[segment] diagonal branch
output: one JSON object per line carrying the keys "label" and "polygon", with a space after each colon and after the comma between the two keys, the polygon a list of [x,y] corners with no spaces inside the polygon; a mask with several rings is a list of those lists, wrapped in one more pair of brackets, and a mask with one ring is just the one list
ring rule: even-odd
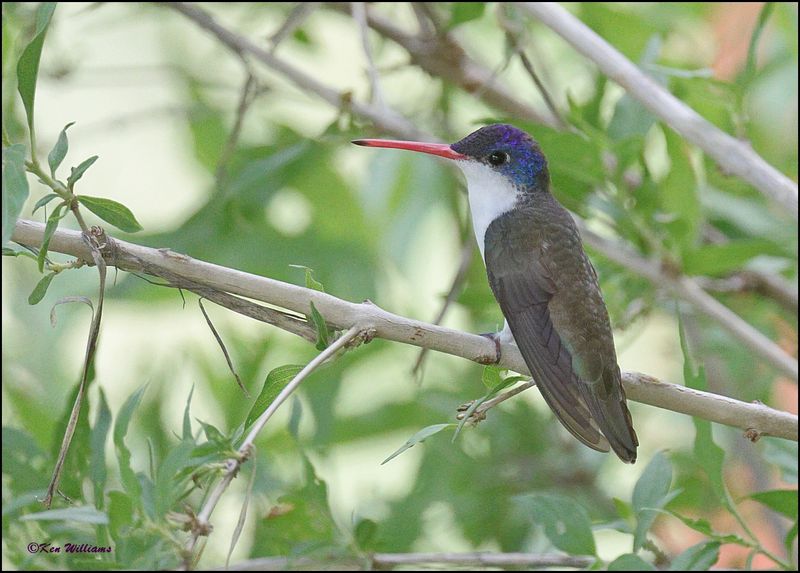
{"label": "diagonal branch", "polygon": [[[658,288],[666,285],[679,297],[692,303],[695,307],[721,324],[744,344],[794,380],[798,379],[798,362],[765,336],[703,290],[695,280],[669,275],[655,262],[647,260],[627,247],[608,242],[584,227],[583,232],[585,240],[606,256],[630,270],[650,280]],[[477,89],[471,82],[480,76],[480,90],[482,94],[496,94],[497,100],[484,100],[507,112],[536,121],[548,122],[533,118],[534,110],[513,109],[520,101],[508,98],[491,83],[483,72],[476,75],[467,71],[478,65],[467,57],[463,49],[448,35],[443,36],[458,57],[441,60],[449,49],[446,44],[431,48],[429,42],[434,41],[409,35],[368,11],[367,22],[373,29],[403,46],[415,59],[416,63],[431,73],[449,79],[469,92]],[[344,96],[319,82],[293,66],[264,51],[249,40],[229,30],[215,21],[211,15],[194,5],[186,3],[165,3],[170,7],[178,11],[215,36],[238,55],[249,54],[261,62],[284,75],[301,88],[317,95],[334,106],[342,107]],[[352,113],[370,121],[378,128],[399,137],[433,141],[437,139],[425,134],[406,118],[389,109],[350,100],[347,105]],[[349,14],[349,4],[332,3],[333,7]]]}
{"label": "diagonal branch", "polygon": [[[107,256],[107,263],[123,270],[145,272],[150,274],[167,273],[204,286],[264,302],[301,314],[310,314],[312,301],[329,325],[342,330],[369,326],[375,337],[439,351],[482,363],[494,361],[496,345],[484,337],[410,319],[386,311],[369,302],[352,303],[321,292],[205,262],[165,249],[154,249],[108,238],[113,244],[113,256]],[[797,441],[798,419],[796,415],[778,411],[761,404],[749,404],[730,398],[659,381],[642,373],[624,372],[623,380],[628,397],[632,400],[739,428],[752,433],[770,435]],[[78,232],[59,228],[51,239],[50,250],[90,260],[91,255]],[[21,244],[34,247],[40,245],[44,234],[44,224],[19,219],[11,239]],[[528,371],[517,348],[506,343],[502,348],[501,366],[524,374]]]}
{"label": "diagonal branch", "polygon": [[726,172],[734,174],[747,182],[798,218],[798,185],[774,168],[745,143],[720,130],[645,74],[639,68],[592,30],[556,2],[526,2],[519,5],[525,10],[561,36],[577,50],[589,59],[595,62],[602,72],[626,89],[628,93],[682,136],[702,149]]}

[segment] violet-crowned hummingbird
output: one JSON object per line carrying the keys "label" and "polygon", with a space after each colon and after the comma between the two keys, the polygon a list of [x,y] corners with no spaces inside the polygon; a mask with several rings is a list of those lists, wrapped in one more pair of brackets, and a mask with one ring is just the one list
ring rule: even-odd
{"label": "violet-crowned hummingbird", "polygon": [[564,426],[585,445],[605,453],[611,448],[625,462],[635,463],[638,443],[621,380],[608,313],[599,286],[596,272],[584,251],[579,232],[570,214],[551,194],[547,162],[537,142],[528,134],[510,125],[496,124],[483,127],[452,145],[388,140],[364,139],[353,141],[356,145],[410,150],[440,156],[454,161],[466,177],[474,231],[487,271],[490,286],[506,320],[503,331],[492,336],[517,345],[544,399]]}

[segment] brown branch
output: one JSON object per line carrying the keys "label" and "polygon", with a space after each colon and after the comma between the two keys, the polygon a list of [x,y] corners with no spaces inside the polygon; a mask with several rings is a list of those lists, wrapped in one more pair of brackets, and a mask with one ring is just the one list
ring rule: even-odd
{"label": "brown branch", "polygon": [[[299,314],[310,314],[312,301],[331,327],[344,330],[357,326],[372,329],[376,337],[439,351],[482,363],[492,362],[496,354],[494,343],[484,337],[410,319],[386,311],[369,302],[352,303],[321,292],[205,262],[164,249],[154,249],[108,238],[113,242],[114,256],[108,256],[107,263],[123,270],[140,271],[166,277],[172,276],[216,290],[265,302]],[[623,381],[629,399],[742,429],[797,441],[798,416],[770,408],[762,404],[749,404],[730,398],[663,382],[641,373],[623,372]],[[90,253],[77,232],[59,228],[51,239],[50,250],[89,260]],[[45,225],[22,219],[18,220],[11,239],[21,244],[35,247],[41,244]],[[529,373],[515,345],[503,344],[500,366],[522,373]]]}

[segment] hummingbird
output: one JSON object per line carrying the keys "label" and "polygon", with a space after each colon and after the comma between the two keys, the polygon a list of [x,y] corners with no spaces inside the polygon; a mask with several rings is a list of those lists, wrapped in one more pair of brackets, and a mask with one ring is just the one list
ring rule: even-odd
{"label": "hummingbird", "polygon": [[595,450],[608,452],[610,447],[623,462],[635,463],[638,442],[621,379],[610,321],[594,268],[584,250],[579,232],[570,214],[551,193],[547,161],[538,143],[526,132],[506,123],[483,126],[452,145],[393,140],[363,139],[352,141],[356,145],[416,151],[445,158],[455,162],[465,176],[474,232],[486,269],[489,284],[505,318],[503,331],[490,335],[495,341],[499,357],[500,342],[510,342],[517,346],[545,401],[561,423],[582,443]]}

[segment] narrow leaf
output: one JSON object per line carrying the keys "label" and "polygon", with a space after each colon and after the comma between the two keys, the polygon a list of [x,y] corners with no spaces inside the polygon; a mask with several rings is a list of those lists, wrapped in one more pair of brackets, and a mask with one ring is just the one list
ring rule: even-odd
{"label": "narrow leaf", "polygon": [[653,509],[659,509],[665,506],[669,498],[669,492],[672,479],[672,466],[662,451],[655,455],[642,474],[635,486],[632,497],[632,506],[637,522],[634,538],[633,552],[637,552],[642,546],[646,539],[646,535],[658,515]]}
{"label": "narrow leaf", "polygon": [[72,190],[76,182],[81,179],[84,174],[93,163],[100,157],[98,156],[92,156],[84,161],[76,167],[71,167],[71,172],[67,180],[68,188]]}
{"label": "narrow leaf", "polygon": [[276,368],[271,371],[266,378],[260,394],[255,401],[247,417],[245,425],[247,428],[260,417],[263,413],[292,379],[305,367],[301,365],[284,365]]}
{"label": "narrow leaf", "polygon": [[317,338],[316,349],[322,351],[329,345],[328,328],[325,319],[316,308],[313,302],[311,302],[311,317],[313,322],[317,329]]}
{"label": "narrow leaf", "polygon": [[29,188],[25,170],[25,146],[20,143],[3,148],[2,157],[2,245],[6,245],[12,235],[16,222],[29,195]]}
{"label": "narrow leaf", "polygon": [[45,295],[50,284],[56,274],[54,271],[44,276],[37,284],[31,293],[28,298],[28,303],[31,305],[35,305],[39,303]]}
{"label": "narrow leaf", "polygon": [[60,196],[54,193],[50,193],[39,199],[36,203],[32,212],[33,214],[40,208],[44,206],[54,199],[58,198]]}
{"label": "narrow leaf", "polygon": [[305,284],[306,288],[313,289],[321,292],[325,292],[323,284],[315,279],[313,275],[313,269],[303,265],[299,265],[291,264],[290,267],[301,269],[305,271]]}
{"label": "narrow leaf", "polygon": [[59,222],[66,213],[65,207],[66,205],[62,203],[56,207],[49,217],[46,224],[42,242],[37,259],[38,268],[41,273],[44,269],[44,265],[52,236],[57,228]]}
{"label": "narrow leaf", "polygon": [[24,50],[18,62],[17,68],[18,88],[26,113],[30,133],[34,134],[34,103],[40,59],[46,32],[56,6],[57,2],[44,2],[38,7],[36,31],[33,38]]}
{"label": "narrow leaf", "polygon": [[760,492],[749,495],[751,498],[765,505],[771,509],[793,520],[797,520],[798,516],[798,490],[773,490],[769,491]]}
{"label": "narrow leaf", "polygon": [[94,500],[96,508],[101,511],[104,507],[105,497],[104,493],[107,476],[105,453],[105,446],[111,423],[111,413],[102,388],[99,388],[99,405],[95,423],[91,431],[91,450],[90,475],[94,492]]}
{"label": "narrow leaf", "polygon": [[67,153],[68,149],[68,140],[66,132],[69,127],[73,125],[76,122],[71,122],[62,129],[55,145],[48,155],[48,162],[50,169],[51,175],[54,179],[56,176],[56,171],[61,164]]}
{"label": "narrow leaf", "polygon": [[113,438],[119,464],[121,481],[126,492],[135,506],[140,504],[142,488],[131,465],[131,453],[124,441],[128,431],[128,427],[133,414],[142,399],[146,386],[143,386],[131,395],[126,401],[120,410],[114,425]]}
{"label": "narrow leaf", "polygon": [[102,219],[123,231],[132,233],[142,230],[142,228],[131,211],[123,205],[110,199],[91,197],[83,195],[77,195],[78,201],[96,215]]}
{"label": "narrow leaf", "polygon": [[93,507],[87,506],[82,507],[72,507],[60,509],[55,509],[24,515],[18,518],[23,521],[71,521],[83,523],[104,525],[108,524],[108,516],[103,512],[99,511]]}
{"label": "narrow leaf", "polygon": [[719,553],[720,543],[716,541],[705,541],[688,548],[675,558],[670,565],[669,571],[705,571],[710,569],[717,561],[719,557]]}
{"label": "narrow leaf", "polygon": [[456,425],[452,423],[448,423],[444,424],[438,424],[429,426],[419,431],[406,441],[404,445],[399,448],[383,461],[381,465],[385,464],[413,446],[436,434],[445,429],[455,427]]}

